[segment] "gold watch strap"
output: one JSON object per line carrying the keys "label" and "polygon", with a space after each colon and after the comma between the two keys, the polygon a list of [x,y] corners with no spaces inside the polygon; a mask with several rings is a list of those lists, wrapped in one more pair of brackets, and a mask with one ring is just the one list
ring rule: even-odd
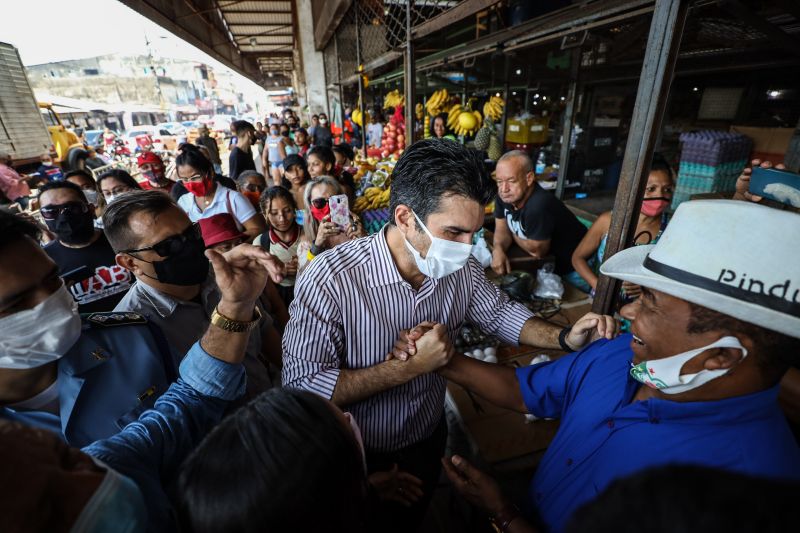
{"label": "gold watch strap", "polygon": [[237,333],[247,332],[253,330],[258,324],[262,316],[260,309],[256,306],[254,309],[254,319],[248,322],[233,320],[220,313],[217,307],[215,307],[210,319],[211,324],[226,331]]}

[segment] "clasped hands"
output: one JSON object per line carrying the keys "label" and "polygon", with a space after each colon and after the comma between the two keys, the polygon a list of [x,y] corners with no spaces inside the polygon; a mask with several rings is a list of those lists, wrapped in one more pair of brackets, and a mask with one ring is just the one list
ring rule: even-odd
{"label": "clasped hands", "polygon": [[[397,360],[407,362],[413,365],[420,375],[426,373],[436,371],[447,365],[453,357],[455,351],[447,333],[447,327],[443,324],[430,321],[425,321],[408,330],[401,330],[390,353],[386,355],[386,360]],[[597,339],[602,338],[612,339],[618,334],[618,325],[612,317],[593,313],[588,313],[575,322],[566,338],[567,344],[575,350],[580,349]]]}

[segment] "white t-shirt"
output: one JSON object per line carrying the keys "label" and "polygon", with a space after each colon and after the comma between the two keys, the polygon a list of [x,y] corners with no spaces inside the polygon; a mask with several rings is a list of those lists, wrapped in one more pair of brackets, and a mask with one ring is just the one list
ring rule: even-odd
{"label": "white t-shirt", "polygon": [[371,146],[376,147],[380,147],[382,138],[383,126],[380,122],[372,124],[371,122],[367,127],[368,141]]}
{"label": "white t-shirt", "polygon": [[240,225],[256,215],[256,211],[250,201],[243,195],[237,191],[234,191],[217,183],[214,197],[211,203],[201,212],[195,201],[195,196],[191,193],[187,193],[181,196],[178,201],[179,206],[186,212],[192,222],[196,222],[201,219],[206,218],[219,213],[230,213],[238,223]]}

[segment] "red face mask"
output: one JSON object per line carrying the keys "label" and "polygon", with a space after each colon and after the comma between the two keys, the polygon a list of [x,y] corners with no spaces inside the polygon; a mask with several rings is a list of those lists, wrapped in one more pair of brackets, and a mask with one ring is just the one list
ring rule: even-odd
{"label": "red face mask", "polygon": [[261,193],[254,191],[243,191],[243,195],[248,199],[255,208],[258,208],[261,197]]}
{"label": "red face mask", "polygon": [[211,179],[206,175],[201,182],[184,182],[184,187],[191,193],[197,197],[202,197],[207,195],[210,191],[213,185]]}
{"label": "red face mask", "polygon": [[641,210],[642,214],[652,217],[657,216],[663,213],[670,203],[669,199],[663,197],[644,199],[642,203]]}
{"label": "red face mask", "polygon": [[324,218],[330,214],[330,206],[326,203],[325,207],[321,209],[317,208],[312,205],[310,209],[311,213],[315,220],[321,222]]}

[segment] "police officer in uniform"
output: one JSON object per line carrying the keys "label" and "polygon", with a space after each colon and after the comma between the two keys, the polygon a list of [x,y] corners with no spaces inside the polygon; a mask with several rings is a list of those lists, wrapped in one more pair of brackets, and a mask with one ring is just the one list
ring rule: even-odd
{"label": "police officer in uniform", "polygon": [[[38,228],[18,217],[0,212],[0,418],[53,428],[58,436],[79,440],[104,431],[114,435],[84,447],[84,452],[98,459],[98,466],[109,471],[117,481],[97,492],[114,501],[99,508],[94,496],[88,507],[100,512],[92,522],[82,521],[86,528],[126,516],[115,503],[123,496],[125,507],[135,507],[136,489],[120,493],[120,474],[133,480],[144,498],[149,531],[173,531],[169,500],[161,487],[169,481],[184,458],[221,417],[225,404],[244,392],[244,371],[242,364],[248,337],[262,318],[255,304],[269,275],[278,283],[284,273],[280,261],[255,246],[243,245],[223,255],[208,251],[222,296],[203,338],[192,346],[180,366],[180,378],[155,402],[175,373],[164,356],[169,352],[139,315],[132,313],[102,313],[80,318],[75,303],[59,277],[57,267],[37,244]],[[44,454],[25,448],[17,451],[21,464],[39,461],[50,469],[53,480],[61,480],[62,467],[68,469],[75,454],[62,454],[61,462],[53,465]],[[27,492],[8,486],[12,499],[23,493],[35,498],[44,488],[40,477],[33,479]],[[153,403],[156,409],[145,412],[121,432],[113,429]],[[31,502],[20,498],[16,511],[30,509]],[[4,432],[18,426],[5,421],[1,424]],[[59,502],[53,502],[43,513],[59,508]],[[141,524],[142,513],[134,514],[139,518],[126,524]]]}

